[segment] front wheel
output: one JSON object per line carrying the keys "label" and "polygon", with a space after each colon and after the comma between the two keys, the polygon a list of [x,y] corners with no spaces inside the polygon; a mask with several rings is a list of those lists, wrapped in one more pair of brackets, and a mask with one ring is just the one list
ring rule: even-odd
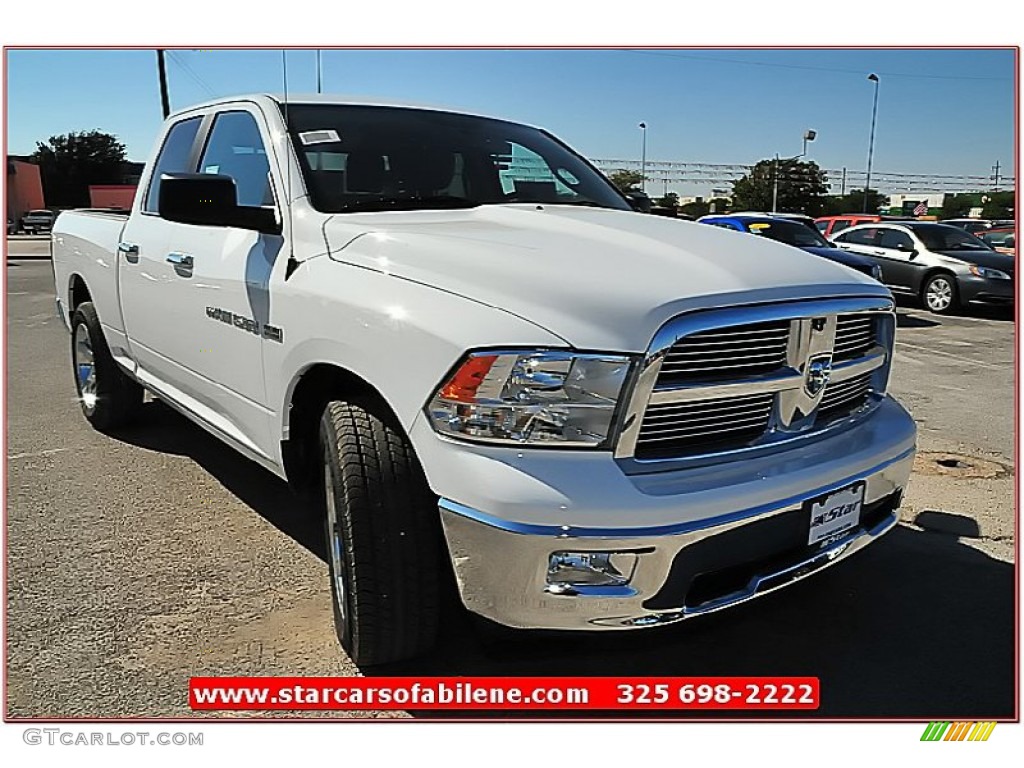
{"label": "front wheel", "polygon": [[101,431],[110,431],[131,421],[136,415],[143,402],[144,394],[142,387],[123,372],[114,360],[105,339],[94,305],[90,302],[84,302],[77,307],[72,317],[72,347],[71,351],[73,370],[78,397],[83,413],[92,426]]}
{"label": "front wheel", "polygon": [[958,298],[956,282],[952,276],[944,274],[937,274],[927,280],[922,290],[922,296],[925,306],[932,312],[938,314],[948,314],[954,312],[958,306]]}
{"label": "front wheel", "polygon": [[363,406],[334,400],[325,407],[320,426],[325,506],[325,529],[335,627],[342,646],[357,665],[368,666],[396,662],[425,653],[435,645],[439,623],[442,539],[436,497],[432,494],[408,439],[387,421]]}

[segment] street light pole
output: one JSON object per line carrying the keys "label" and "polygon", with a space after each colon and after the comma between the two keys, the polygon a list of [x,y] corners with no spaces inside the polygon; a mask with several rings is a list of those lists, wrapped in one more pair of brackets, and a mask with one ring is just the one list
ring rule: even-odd
{"label": "street light pole", "polygon": [[642,178],[641,185],[642,192],[646,192],[646,132],[647,126],[645,122],[640,122],[639,127],[642,132],[642,146],[641,169]]}
{"label": "street light pole", "polygon": [[[779,179],[779,163],[780,159],[777,152],[774,159],[773,188],[772,206],[771,213],[777,212],[777,207]],[[787,158],[787,161],[796,160],[807,155],[807,145],[809,141],[814,141],[816,137],[816,131],[809,129],[804,132],[802,139],[803,143],[802,152],[798,155],[791,158]]]}
{"label": "street light pole", "polygon": [[773,178],[773,191],[771,212],[773,213],[777,211],[777,206],[779,179],[779,156],[777,152],[774,159]]}
{"label": "street light pole", "polygon": [[870,133],[866,177],[864,192],[863,212],[868,213],[869,190],[873,157],[873,150],[877,113],[879,85],[879,79],[876,74],[870,73],[867,79],[875,83]]}

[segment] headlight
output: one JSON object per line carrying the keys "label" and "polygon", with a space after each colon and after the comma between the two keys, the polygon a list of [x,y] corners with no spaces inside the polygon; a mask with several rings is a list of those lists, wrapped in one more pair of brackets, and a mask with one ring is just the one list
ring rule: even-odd
{"label": "headlight", "polygon": [[969,265],[969,270],[972,275],[985,278],[1007,280],[1011,279],[1009,274],[997,269],[990,268],[973,265]]}
{"label": "headlight", "polygon": [[479,352],[470,354],[437,392],[427,407],[427,413],[436,432],[477,442],[578,447],[602,447],[608,439],[616,406],[630,367],[631,358],[614,355],[577,354],[560,351],[527,351],[523,352]]}

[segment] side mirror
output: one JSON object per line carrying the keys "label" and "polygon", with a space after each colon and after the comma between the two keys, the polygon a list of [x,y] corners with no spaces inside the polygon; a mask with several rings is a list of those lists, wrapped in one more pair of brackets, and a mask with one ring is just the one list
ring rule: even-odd
{"label": "side mirror", "polygon": [[652,206],[651,200],[644,192],[637,190],[624,193],[627,200],[635,212],[650,213]]}
{"label": "side mirror", "polygon": [[252,230],[267,234],[281,234],[281,226],[277,221],[273,210],[263,208],[238,205],[236,188],[234,179],[228,175],[175,173],[162,175],[159,189],[158,212],[162,218],[178,223],[206,226],[230,227]]}
{"label": "side mirror", "polygon": [[918,250],[914,249],[912,249],[908,251],[908,257],[911,259],[916,258],[919,254]]}

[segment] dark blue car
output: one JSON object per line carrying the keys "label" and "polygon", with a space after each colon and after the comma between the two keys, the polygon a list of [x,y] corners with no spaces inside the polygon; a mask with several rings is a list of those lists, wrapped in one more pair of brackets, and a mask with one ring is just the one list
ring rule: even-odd
{"label": "dark blue car", "polygon": [[860,271],[876,279],[880,279],[881,275],[880,268],[869,258],[836,248],[815,229],[799,222],[765,215],[736,214],[738,215],[711,215],[700,218],[698,222],[769,238],[785,244],[793,246]]}

